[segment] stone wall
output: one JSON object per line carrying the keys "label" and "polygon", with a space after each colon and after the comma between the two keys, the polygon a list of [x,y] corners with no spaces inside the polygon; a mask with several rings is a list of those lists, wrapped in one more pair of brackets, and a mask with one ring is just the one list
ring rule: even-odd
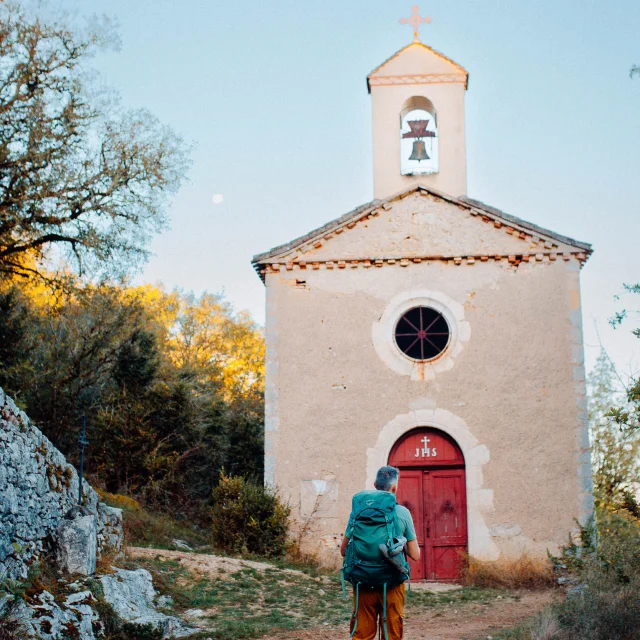
{"label": "stone wall", "polygon": [[[75,517],[73,508],[78,506],[78,476],[76,470],[15,404],[0,387],[0,582],[6,579],[18,579],[26,577],[29,563],[38,556],[55,548],[59,530],[65,529],[65,518]],[[95,521],[97,558],[104,553],[119,552],[122,543],[121,512],[100,503],[97,494],[85,480],[83,487],[84,500],[82,515]],[[95,553],[92,563],[95,570]],[[85,573],[92,573],[90,566]]]}

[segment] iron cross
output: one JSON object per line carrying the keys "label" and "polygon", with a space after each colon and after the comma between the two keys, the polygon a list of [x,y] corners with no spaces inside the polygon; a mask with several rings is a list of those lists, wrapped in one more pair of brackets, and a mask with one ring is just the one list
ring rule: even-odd
{"label": "iron cross", "polygon": [[419,42],[419,28],[422,23],[429,24],[433,21],[431,17],[421,17],[419,14],[419,8],[417,4],[412,7],[412,16],[409,18],[401,18],[400,21],[401,24],[409,24],[413,27],[414,37],[414,42]]}

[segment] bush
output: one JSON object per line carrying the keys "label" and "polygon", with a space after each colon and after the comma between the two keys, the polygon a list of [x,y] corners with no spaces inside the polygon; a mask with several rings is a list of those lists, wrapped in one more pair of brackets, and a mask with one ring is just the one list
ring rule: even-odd
{"label": "bush", "polygon": [[487,588],[526,589],[539,589],[554,585],[555,581],[551,563],[548,559],[536,558],[524,554],[517,559],[504,559],[491,562],[481,561],[474,558],[469,558],[463,571],[463,581],[466,585]]}
{"label": "bush", "polygon": [[238,553],[250,553],[268,557],[279,557],[286,554],[289,517],[291,511],[290,507],[282,502],[277,492],[241,477],[227,476],[222,472],[219,484],[212,492],[212,535],[214,544],[221,549]]}
{"label": "bush", "polygon": [[569,591],[566,600],[554,608],[553,613],[560,629],[551,637],[557,640],[632,640],[640,637],[640,526],[640,521],[629,509],[600,504],[597,510],[595,519],[580,529],[580,539],[569,543],[564,549],[561,557],[554,559],[557,565],[567,567],[581,583],[574,591]]}
{"label": "bush", "polygon": [[580,528],[579,540],[571,542],[563,549],[561,557],[554,559],[557,564],[563,564],[586,580],[606,581],[612,584],[636,584],[640,588],[640,525],[640,520],[625,508],[618,509],[611,506],[599,505],[594,518]]}
{"label": "bush", "polygon": [[623,587],[600,581],[592,582],[578,595],[567,599],[560,608],[557,615],[562,633],[556,637],[568,640],[579,638],[583,640],[632,640],[640,637],[640,606],[638,590],[631,587]]}

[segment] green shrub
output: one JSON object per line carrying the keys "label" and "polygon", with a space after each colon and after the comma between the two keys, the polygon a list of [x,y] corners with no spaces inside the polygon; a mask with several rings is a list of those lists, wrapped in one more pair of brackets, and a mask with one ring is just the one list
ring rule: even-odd
{"label": "green shrub", "polygon": [[640,637],[640,607],[638,588],[617,586],[611,584],[591,582],[579,595],[567,599],[560,608],[557,615],[562,634],[557,637],[569,640],[578,638],[582,640],[632,640]]}
{"label": "green shrub", "polygon": [[250,553],[270,557],[283,556],[286,552],[290,507],[282,502],[277,492],[241,477],[227,476],[222,472],[219,484],[212,492],[212,535],[214,544],[221,549],[238,553]]}
{"label": "green shrub", "polygon": [[581,584],[577,591],[569,592],[566,600],[555,608],[555,615],[560,631],[552,637],[559,640],[632,640],[640,637],[640,521],[629,509],[600,504],[597,510],[596,519],[581,528],[579,542],[570,542],[556,562],[567,566],[579,580]]}
{"label": "green shrub", "polygon": [[579,541],[571,541],[563,550],[561,558],[554,559],[556,563],[565,564],[571,570],[578,573],[583,579],[598,580],[605,579],[609,582],[622,585],[636,583],[640,589],[640,520],[627,509],[601,505],[597,509],[595,517],[580,528]]}

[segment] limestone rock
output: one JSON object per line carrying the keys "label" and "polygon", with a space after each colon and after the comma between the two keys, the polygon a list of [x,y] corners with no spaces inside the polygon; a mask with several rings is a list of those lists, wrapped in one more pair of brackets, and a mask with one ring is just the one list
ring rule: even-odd
{"label": "limestone rock", "polygon": [[155,627],[163,630],[165,637],[185,637],[196,633],[197,629],[190,629],[184,626],[181,620],[175,617],[165,615],[155,610],[153,605],[156,594],[153,587],[151,574],[142,568],[134,571],[117,569],[114,574],[102,576],[100,580],[106,601],[123,620],[142,625],[151,624]]}
{"label": "limestone rock", "polygon": [[[98,619],[88,602],[94,598],[89,591],[70,596],[63,606],[58,605],[51,594],[44,591],[34,598],[39,601],[28,606],[24,602],[20,602],[12,613],[13,617],[20,622],[26,637],[42,640],[57,640],[70,637],[78,638],[82,640],[95,640],[92,623]],[[82,598],[78,598],[79,594]]]}
{"label": "limestone rock", "polygon": [[98,556],[118,556],[122,553],[123,537],[123,522],[122,509],[111,507],[103,503],[99,503],[97,511],[98,521]]}
{"label": "limestone rock", "polygon": [[92,608],[91,603],[95,602],[95,599],[90,591],[84,591],[67,596],[65,601],[65,605],[67,609],[76,613],[78,619],[77,630],[83,640],[94,638],[93,629],[93,623],[98,621],[98,616]]}
{"label": "limestone rock", "polygon": [[64,571],[70,574],[92,575],[95,571],[97,558],[97,516],[87,512],[85,508],[75,507],[70,510],[60,524],[55,534],[56,552],[56,559],[59,567]]}
{"label": "limestone rock", "polygon": [[172,542],[173,546],[174,546],[178,549],[186,551],[193,551],[193,550],[190,545],[186,542],[182,540],[178,539],[173,539]]}
{"label": "limestone rock", "polygon": [[162,595],[157,597],[155,603],[157,608],[168,608],[173,606],[174,602],[172,597],[167,595]]}
{"label": "limestone rock", "polygon": [[4,561],[15,551],[8,536],[1,531],[0,532],[0,562]]}

